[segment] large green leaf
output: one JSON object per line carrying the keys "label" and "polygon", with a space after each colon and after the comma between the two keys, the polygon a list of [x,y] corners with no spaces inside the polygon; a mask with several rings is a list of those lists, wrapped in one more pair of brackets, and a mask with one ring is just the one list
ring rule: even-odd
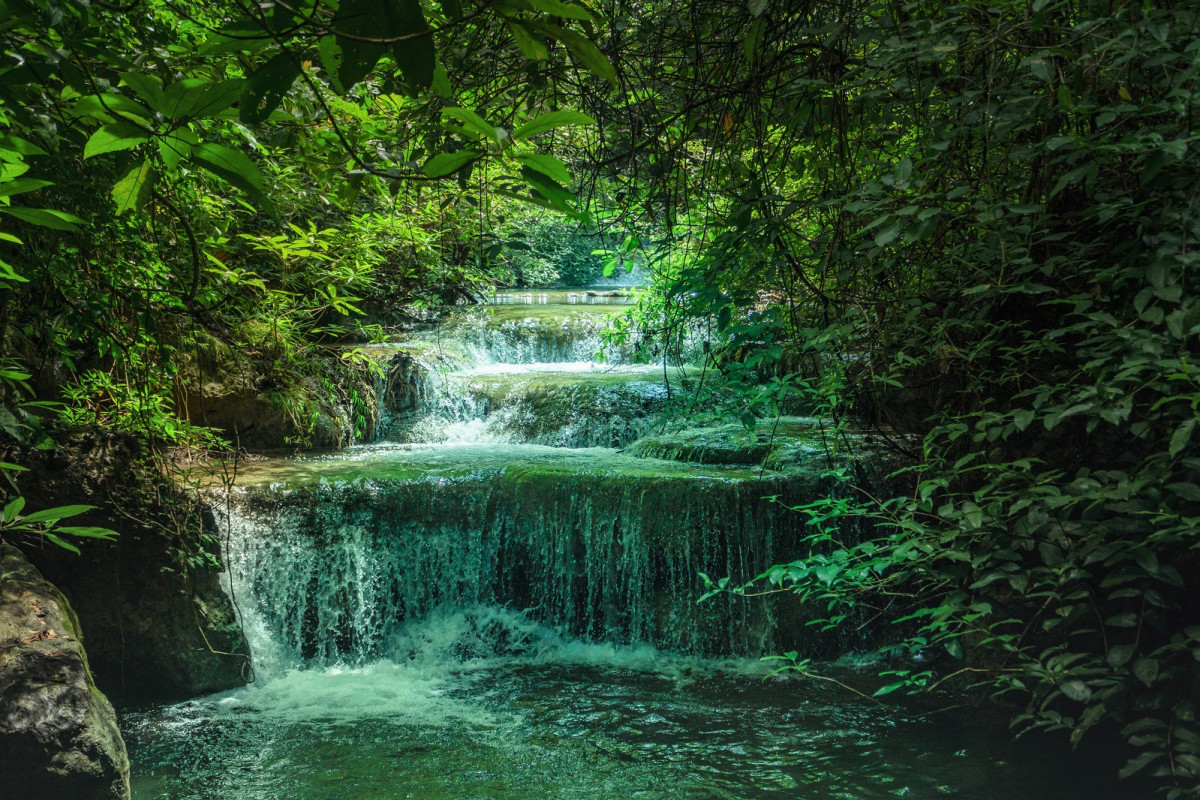
{"label": "large green leaf", "polygon": [[571,192],[548,177],[540,171],[529,167],[523,167],[521,171],[521,177],[528,184],[544,199],[557,209],[572,214],[576,214],[575,197]]}
{"label": "large green leaf", "polygon": [[585,21],[593,21],[593,16],[583,5],[573,4],[569,5],[558,0],[527,0],[528,4],[535,9],[556,17],[567,18]]}
{"label": "large green leaf", "polygon": [[[409,83],[422,88],[430,87],[433,79],[436,62],[436,51],[419,0],[343,0],[332,26],[340,53],[340,62],[336,66],[335,77],[345,91],[372,71],[382,56],[389,51]],[[414,37],[395,42],[389,42],[403,37]]]}
{"label": "large green leaf", "polygon": [[256,165],[243,153],[221,145],[206,143],[194,148],[191,158],[209,171],[245,192],[257,201],[264,210],[274,214],[274,206],[263,190],[263,181],[262,176]]}
{"label": "large green leaf", "polygon": [[239,117],[242,122],[248,124],[258,124],[264,122],[278,106],[302,70],[299,61],[292,53],[282,53],[275,56],[253,73],[245,84],[239,102]]}
{"label": "large green leaf", "polygon": [[217,114],[232,106],[243,94],[249,81],[239,78],[224,80],[216,84],[209,86],[193,98],[191,102],[183,105],[177,113],[175,117],[202,118]]}
{"label": "large green leaf", "polygon": [[570,183],[570,174],[565,164],[555,156],[547,154],[520,154],[515,156],[516,160],[528,167],[537,171],[557,182],[565,185]]}
{"label": "large green leaf", "polygon": [[25,516],[20,520],[27,524],[51,522],[78,515],[97,508],[91,505],[70,505],[41,510]]}
{"label": "large green leaf", "polygon": [[580,111],[560,110],[541,115],[517,128],[511,135],[514,140],[525,139],[555,128],[573,125],[594,125],[596,120]]}
{"label": "large green leaf", "polygon": [[62,231],[75,231],[78,225],[86,224],[84,220],[76,216],[60,211],[49,209],[38,209],[18,207],[8,207],[0,206],[0,212],[16,218],[28,223]]}
{"label": "large green leaf", "polygon": [[188,128],[183,127],[173,133],[159,139],[158,141],[160,157],[167,170],[172,171],[177,167],[179,163],[190,156],[194,147],[200,144],[198,136]]}
{"label": "large green leaf", "polygon": [[112,190],[112,196],[117,208],[117,214],[121,215],[132,210],[140,210],[149,202],[154,182],[154,174],[153,167],[149,160],[143,160],[132,167],[114,186]]}
{"label": "large green leaf", "polygon": [[563,43],[575,58],[579,60],[585,67],[596,75],[611,82],[616,82],[616,70],[610,61],[600,51],[591,40],[577,33],[553,24],[538,22],[530,22],[530,26]]}
{"label": "large green leaf", "polygon": [[83,155],[84,159],[106,153],[127,150],[147,142],[150,138],[150,132],[132,123],[123,121],[116,121],[102,126],[94,132],[85,144]]}
{"label": "large green leaf", "polygon": [[162,113],[169,119],[176,120],[187,118],[189,109],[199,104],[209,86],[207,82],[198,78],[182,78],[165,87],[164,92],[165,109]]}
{"label": "large green leaf", "polygon": [[464,108],[455,107],[443,109],[442,114],[457,120],[463,124],[465,129],[498,141],[499,137],[498,130],[476,113]]}
{"label": "large green leaf", "polygon": [[0,183],[0,197],[5,197],[37,190],[54,184],[53,182],[39,179],[19,179]]}
{"label": "large green leaf", "polygon": [[423,167],[423,172],[430,177],[441,177],[454,173],[480,156],[481,152],[474,150],[463,150],[453,153],[441,153],[430,159]]}
{"label": "large green leaf", "polygon": [[37,145],[25,139],[12,135],[0,136],[0,159],[4,150],[21,155],[22,156],[43,155],[47,155],[46,151]]}
{"label": "large green leaf", "polygon": [[167,101],[163,90],[161,81],[156,77],[140,72],[121,73],[121,84],[133,90],[152,110],[168,115]]}
{"label": "large green leaf", "polygon": [[527,26],[520,21],[511,19],[506,21],[515,42],[523,55],[530,60],[539,61],[547,59],[550,52],[545,42]]}

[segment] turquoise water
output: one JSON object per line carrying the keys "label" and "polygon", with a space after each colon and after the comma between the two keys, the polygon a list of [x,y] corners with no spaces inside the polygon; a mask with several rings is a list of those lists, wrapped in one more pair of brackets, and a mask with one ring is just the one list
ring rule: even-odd
{"label": "turquoise water", "polygon": [[[244,689],[164,707],[124,710],[123,723],[134,769],[134,797],[140,800],[383,800],[393,798],[530,800],[536,798],[793,798],[861,800],[944,797],[977,800],[1114,800],[1125,797],[1064,753],[1026,746],[1014,748],[998,721],[943,713],[930,718],[873,704],[828,683],[767,677],[759,662],[688,658],[645,647],[615,647],[571,641],[502,608],[434,615],[413,625],[395,643],[395,658],[362,665],[287,670]],[[866,673],[843,666],[836,674],[845,682],[868,681]]]}

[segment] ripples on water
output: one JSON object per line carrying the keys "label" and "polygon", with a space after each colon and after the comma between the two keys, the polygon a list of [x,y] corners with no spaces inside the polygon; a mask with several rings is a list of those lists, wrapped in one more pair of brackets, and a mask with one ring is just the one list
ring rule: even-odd
{"label": "ripples on water", "polygon": [[1114,800],[1126,797],[1064,763],[1065,754],[1014,752],[1001,725],[969,726],[961,718],[936,721],[881,708],[828,685],[766,677],[760,663],[686,658],[643,648],[573,643],[506,610],[438,615],[410,628],[393,644],[396,658],[359,667],[292,670],[239,690],[164,707],[125,710],[123,721],[134,767],[134,798],[184,800],[372,800],[418,798],[529,800],[536,798],[795,798],[860,800],[951,797],[978,800]]}

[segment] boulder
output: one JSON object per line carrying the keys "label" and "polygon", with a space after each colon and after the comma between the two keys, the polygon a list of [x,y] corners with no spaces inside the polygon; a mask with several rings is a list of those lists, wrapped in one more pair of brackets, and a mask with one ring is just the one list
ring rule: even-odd
{"label": "boulder", "polygon": [[112,705],[94,684],[83,647],[78,621],[64,596],[37,571],[14,546],[0,543],[0,797],[24,800],[117,800],[129,797],[129,764]]}

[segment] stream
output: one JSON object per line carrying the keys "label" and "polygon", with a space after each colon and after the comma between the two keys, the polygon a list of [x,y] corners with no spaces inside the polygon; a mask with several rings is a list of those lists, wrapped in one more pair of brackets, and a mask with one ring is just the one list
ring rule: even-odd
{"label": "stream", "polygon": [[[783,594],[757,600],[720,596],[699,604],[701,573],[747,580],[772,563],[796,558],[804,520],[785,507],[839,490],[825,474],[818,419],[786,419],[788,457],[767,467],[726,457],[655,458],[659,450],[628,446],[684,417],[700,376],[695,367],[643,362],[647,354],[600,339],[605,319],[629,300],[606,289],[507,293],[393,349],[415,363],[406,403],[394,403],[374,443],[337,453],[261,459],[242,466],[233,492],[214,501],[225,532],[232,595],[251,648],[256,681],[244,688],[174,704],[126,705],[120,715],[133,767],[133,796],[142,800],[341,800],[508,798],[970,798],[974,800],[1117,800],[1127,798],[1067,749],[1012,738],[1000,715],[876,703],[866,696],[876,684],[867,640],[805,625],[813,613]],[[770,656],[791,649],[826,660],[840,684],[773,674]]]}

